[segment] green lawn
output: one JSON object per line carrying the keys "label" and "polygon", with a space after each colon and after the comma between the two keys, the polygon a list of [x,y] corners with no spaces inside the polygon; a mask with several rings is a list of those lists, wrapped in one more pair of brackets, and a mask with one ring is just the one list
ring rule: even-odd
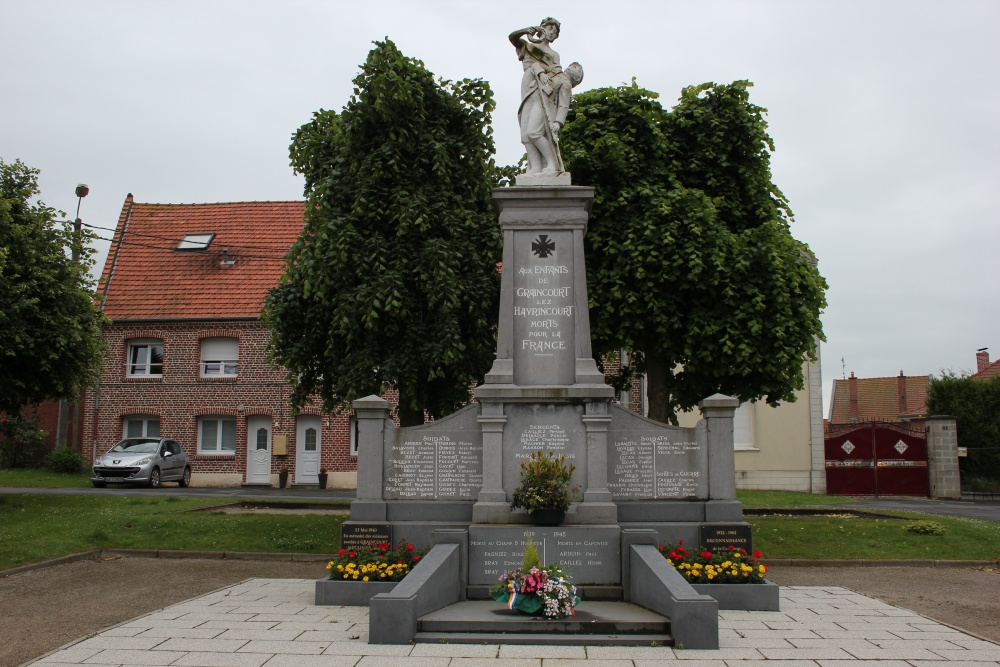
{"label": "green lawn", "polygon": [[[890,560],[908,559],[945,560],[1000,560],[1000,523],[973,519],[892,512],[904,519],[871,519],[839,515],[828,517],[748,517],[747,521],[753,526],[753,548],[762,550],[765,558],[838,559],[867,559]],[[913,523],[928,521],[945,526],[946,532],[942,535],[927,535],[910,532],[905,529]]]}
{"label": "green lawn", "polygon": [[842,505],[847,506],[855,502],[855,498],[844,496],[837,496],[819,495],[795,492],[776,491],[737,490],[737,499],[743,503],[745,507],[764,507],[768,508],[781,507],[804,507],[812,505]]}
{"label": "green lawn", "polygon": [[14,469],[0,468],[0,487],[13,488],[72,488],[91,487],[89,471],[75,474],[57,473],[40,469]]}
{"label": "green lawn", "polygon": [[12,495],[0,495],[0,569],[98,548],[170,549],[222,551],[289,552],[330,554],[339,548],[340,525],[347,515],[227,514],[220,511],[190,512],[184,510],[218,505],[219,499],[185,499],[167,496],[160,498],[137,497]]}

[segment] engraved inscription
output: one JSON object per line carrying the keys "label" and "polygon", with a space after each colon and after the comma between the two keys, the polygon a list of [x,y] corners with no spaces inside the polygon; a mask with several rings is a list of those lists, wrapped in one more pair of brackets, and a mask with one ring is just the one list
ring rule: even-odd
{"label": "engraved inscription", "polygon": [[609,487],[615,499],[693,498],[703,496],[706,482],[703,472],[704,453],[699,442],[687,440],[677,440],[666,434],[634,432],[613,441],[613,450],[609,459]]}
{"label": "engraved inscription", "polygon": [[430,435],[422,437],[420,441],[410,441],[392,445],[384,479],[384,497],[415,500],[424,499],[475,499],[482,486],[482,449],[480,445],[453,440],[447,435]]}
{"label": "engraved inscription", "polygon": [[521,434],[520,441],[521,451],[515,452],[515,459],[528,459],[533,451],[551,451],[557,454],[566,454],[568,459],[576,459],[576,452],[566,452],[569,441],[565,428],[557,424],[530,424]]}

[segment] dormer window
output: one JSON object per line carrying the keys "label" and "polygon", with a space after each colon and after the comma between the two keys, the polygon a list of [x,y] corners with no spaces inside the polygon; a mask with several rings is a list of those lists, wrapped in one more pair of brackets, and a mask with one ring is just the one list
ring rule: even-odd
{"label": "dormer window", "polygon": [[186,234],[176,246],[176,250],[183,251],[200,251],[206,249],[214,238],[215,233],[198,233],[196,234]]}

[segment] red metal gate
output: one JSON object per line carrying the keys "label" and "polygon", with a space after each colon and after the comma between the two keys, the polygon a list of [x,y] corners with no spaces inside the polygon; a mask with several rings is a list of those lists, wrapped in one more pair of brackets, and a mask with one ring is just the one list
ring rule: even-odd
{"label": "red metal gate", "polygon": [[887,422],[866,422],[830,427],[825,439],[827,492],[832,495],[882,495],[929,496],[928,460],[925,430],[923,426],[912,427],[906,424]]}

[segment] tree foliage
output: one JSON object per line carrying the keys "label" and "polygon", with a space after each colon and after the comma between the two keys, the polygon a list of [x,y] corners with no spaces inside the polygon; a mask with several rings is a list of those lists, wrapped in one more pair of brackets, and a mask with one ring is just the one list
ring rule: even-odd
{"label": "tree foliage", "polygon": [[[81,242],[81,260],[74,263],[67,254],[73,240],[73,229],[56,221],[56,211],[39,201],[31,203],[30,199],[39,193],[37,182],[39,171],[24,165],[19,159],[10,164],[0,161],[0,319],[0,410],[14,416],[22,406],[39,403],[45,399],[73,399],[82,388],[95,378],[101,363],[103,348],[100,329],[104,319],[94,303],[93,284],[89,276],[93,251],[85,242]],[[82,241],[90,237],[84,232]]]}
{"label": "tree foliage", "polygon": [[264,314],[271,330],[272,359],[288,368],[295,405],[302,406],[318,393],[326,410],[333,410],[357,398],[396,387],[399,393],[399,414],[402,424],[422,423],[424,410],[436,418],[469,401],[468,387],[488,370],[494,356],[502,239],[492,211],[491,188],[500,174],[491,157],[494,151],[490,119],[494,104],[488,84],[482,80],[437,81],[421,62],[404,56],[391,41],[377,42],[356,80],[354,94],[342,113],[321,110],[295,133],[290,149],[292,168],[304,175],[307,204],[304,230],[290,252],[283,280],[268,296]]}
{"label": "tree foliage", "polygon": [[710,394],[721,392],[745,401],[763,398],[770,404],[795,400],[795,391],[804,388],[803,358],[816,356],[826,284],[815,266],[807,246],[790,236],[791,213],[786,198],[771,181],[769,158],[774,146],[766,131],[765,110],[749,102],[749,82],[738,81],[728,85],[705,84],[684,89],[678,105],[668,112],[658,103],[656,94],[638,87],[633,85],[592,90],[576,96],[560,140],[565,161],[576,183],[595,186],[595,201],[586,241],[588,284],[595,355],[600,356],[623,349],[634,352],[635,369],[647,371],[651,418],[676,422],[676,411],[690,409]]}
{"label": "tree foliage", "polygon": [[959,446],[968,448],[968,457],[959,459],[961,471],[968,482],[974,477],[983,480],[992,480],[994,488],[1000,481],[1000,378],[983,380],[947,372],[940,377],[932,378],[928,388],[927,406],[930,413],[936,415],[948,415],[956,418]]}

